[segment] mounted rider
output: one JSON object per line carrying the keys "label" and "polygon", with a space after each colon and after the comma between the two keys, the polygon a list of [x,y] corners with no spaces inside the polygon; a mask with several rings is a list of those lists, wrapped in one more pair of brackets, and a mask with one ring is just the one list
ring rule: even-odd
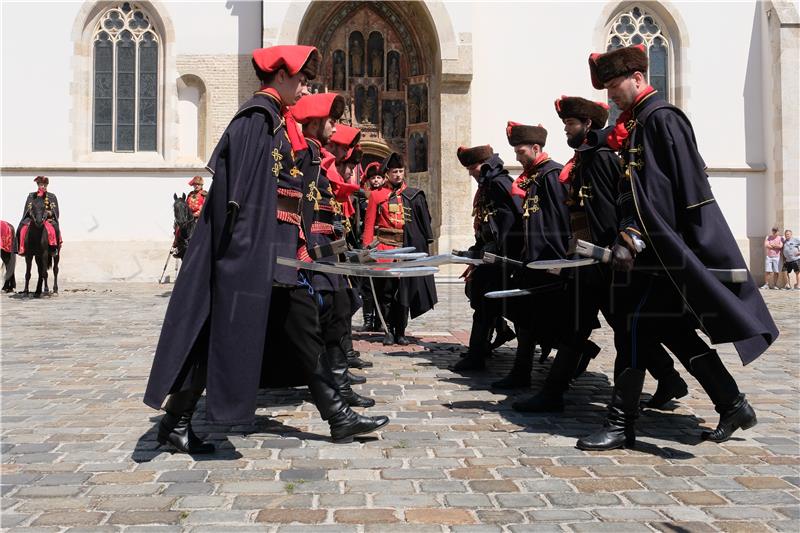
{"label": "mounted rider", "polygon": [[59,207],[57,197],[52,193],[46,191],[49,184],[49,178],[45,176],[37,176],[33,181],[38,184],[37,191],[29,193],[26,199],[22,218],[17,228],[18,253],[23,256],[25,252],[25,239],[29,225],[33,219],[31,210],[34,200],[38,197],[44,198],[45,212],[45,218],[44,225],[47,232],[51,255],[56,256],[62,242],[59,224]]}
{"label": "mounted rider", "polygon": [[201,176],[195,176],[187,183],[194,188],[193,189],[186,198],[186,202],[195,219],[199,217],[208,192],[203,189],[204,181]]}

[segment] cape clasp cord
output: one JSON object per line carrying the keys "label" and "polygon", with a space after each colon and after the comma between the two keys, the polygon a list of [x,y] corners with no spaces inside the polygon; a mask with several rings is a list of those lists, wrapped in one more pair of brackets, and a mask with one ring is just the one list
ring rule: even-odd
{"label": "cape clasp cord", "polygon": [[539,199],[538,195],[534,195],[531,197],[526,198],[524,208],[523,218],[529,218],[532,212],[534,214],[540,210],[539,203]]}
{"label": "cape clasp cord", "polygon": [[272,168],[272,172],[275,178],[276,177],[277,178],[280,174],[283,169],[283,165],[280,162],[276,161]]}
{"label": "cape clasp cord", "polygon": [[580,199],[579,205],[582,207],[584,206],[584,200],[590,200],[594,197],[591,192],[593,187],[590,185],[584,185],[579,188],[578,195]]}
{"label": "cape clasp cord", "polygon": [[331,198],[330,203],[334,214],[338,215],[342,215],[343,213],[342,203],[339,202]]}
{"label": "cape clasp cord", "polygon": [[298,166],[293,166],[289,172],[292,177],[302,176],[304,174],[296,167]]}
{"label": "cape clasp cord", "polygon": [[404,223],[409,223],[413,220],[411,215],[412,211],[411,208],[410,208],[403,206],[403,219]]}
{"label": "cape clasp cord", "polygon": [[314,203],[314,211],[319,211],[319,204],[322,199],[322,195],[314,182],[310,182],[308,187],[309,191],[306,195],[307,201]]}

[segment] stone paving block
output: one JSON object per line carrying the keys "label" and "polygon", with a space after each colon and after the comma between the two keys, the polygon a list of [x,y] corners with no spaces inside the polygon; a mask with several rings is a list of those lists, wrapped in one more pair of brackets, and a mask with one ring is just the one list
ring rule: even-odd
{"label": "stone paving block", "polygon": [[604,478],[600,479],[575,479],[570,481],[579,492],[585,493],[604,492],[613,492],[642,489],[642,486],[637,481],[631,478]]}
{"label": "stone paving block", "polygon": [[776,531],[781,532],[791,533],[795,533],[800,530],[800,520],[780,520],[782,521],[768,522],[769,526]]}
{"label": "stone paving block", "polygon": [[581,521],[590,521],[594,520],[593,515],[587,511],[571,509],[544,509],[531,511],[528,514],[531,520],[537,522],[541,521],[546,522],[558,522],[563,523]]}
{"label": "stone paving block", "polygon": [[10,513],[4,512],[0,517],[0,527],[5,528],[11,528],[20,525],[31,517],[31,515],[18,513]]}
{"label": "stone paving block", "polygon": [[492,507],[492,503],[488,496],[484,494],[448,494],[444,496],[445,505],[449,507],[463,507],[467,508]]}
{"label": "stone paving block", "polygon": [[502,533],[502,529],[499,525],[481,524],[479,525],[466,525],[454,526],[450,528],[450,533]]}
{"label": "stone paving block", "polygon": [[279,479],[283,481],[291,481],[304,480],[309,481],[322,480],[326,479],[327,471],[322,469],[292,469],[279,472]]}
{"label": "stone paving block", "polygon": [[[151,525],[139,526],[125,526],[124,532],[129,533],[180,533],[186,530],[179,526],[175,526],[159,525],[155,526]],[[236,531],[240,531],[240,528],[246,530],[246,526],[239,526]],[[191,530],[194,533],[200,530],[196,527]]]}
{"label": "stone paving block", "polygon": [[321,509],[264,509],[258,513],[255,519],[256,522],[274,524],[289,524],[293,523],[316,524],[323,522],[327,517],[327,510]]}
{"label": "stone paving block", "polygon": [[648,507],[651,506],[674,505],[678,502],[666,494],[658,492],[641,490],[642,491],[631,491],[622,493],[622,496],[634,504]]}
{"label": "stone paving block", "polygon": [[655,511],[647,509],[598,509],[593,512],[600,518],[609,521],[632,521],[643,522],[661,520],[665,517]]}
{"label": "stone paving block", "polygon": [[405,520],[410,523],[433,524],[439,524],[448,526],[466,524],[473,524],[477,522],[469,511],[461,509],[409,509],[405,511]]}
{"label": "stone paving block", "polygon": [[725,505],[727,501],[715,493],[710,491],[675,491],[668,494],[680,502],[691,506],[714,505]]}
{"label": "stone paving block", "polygon": [[234,498],[232,505],[232,509],[237,510],[247,510],[271,508],[296,509],[308,509],[312,507],[313,503],[313,495],[302,494],[304,495],[241,495]]}
{"label": "stone paving block", "polygon": [[425,479],[445,479],[446,477],[445,472],[439,469],[407,468],[409,469],[387,469],[382,471],[381,474],[382,478],[388,480]]}
{"label": "stone paving block", "polygon": [[434,496],[425,494],[403,495],[405,494],[376,494],[373,498],[373,505],[377,507],[406,508],[439,507],[439,503]]}
{"label": "stone paving block", "polygon": [[520,488],[512,480],[476,480],[474,481],[469,481],[468,485],[473,492],[480,493],[504,493],[519,492]]}
{"label": "stone paving block", "polygon": [[353,525],[333,524],[316,524],[314,525],[290,525],[286,526],[282,525],[277,529],[277,533],[356,533],[358,530],[357,526]]}
{"label": "stone paving block", "polygon": [[727,491],[720,493],[728,500],[735,504],[762,505],[775,505],[800,504],[799,500],[787,492],[771,490],[746,490],[744,491]]}
{"label": "stone paving block", "polygon": [[633,522],[594,522],[592,523],[579,523],[566,525],[570,531],[574,531],[578,533],[628,533],[651,532],[652,530],[646,525]]}
{"label": "stone paving block", "polygon": [[714,523],[715,526],[726,533],[771,533],[771,528],[763,523],[747,521],[719,521]]}
{"label": "stone paving block", "polygon": [[180,523],[181,513],[174,511],[118,511],[111,514],[108,520],[108,524],[123,525],[163,524],[167,525]]}
{"label": "stone paving block", "polygon": [[495,497],[500,508],[525,508],[544,507],[546,504],[538,494],[497,494]]}
{"label": "stone paving block", "polygon": [[613,506],[618,505],[622,502],[619,497],[613,494],[605,493],[586,494],[568,493],[546,493],[542,495],[554,506],[571,508],[580,507]]}
{"label": "stone paving block", "polygon": [[702,522],[692,522],[688,521],[684,522],[677,522],[672,521],[668,522],[660,522],[650,523],[650,526],[663,533],[674,533],[677,531],[688,533],[715,533],[717,530],[709,524]]}
{"label": "stone paving block", "polygon": [[739,476],[734,478],[735,482],[748,489],[790,489],[794,488],[791,483],[777,477],[765,476]]}
{"label": "stone paving block", "polygon": [[727,507],[721,506],[715,507],[702,508],[705,512],[721,520],[772,520],[781,516],[769,509],[761,507],[749,507],[745,506],[733,507],[731,506]]}
{"label": "stone paving block", "polygon": [[514,523],[520,523],[524,521],[524,516],[521,512],[513,510],[490,510],[478,509],[476,513],[479,523],[491,523],[504,525]]}
{"label": "stone paving block", "polygon": [[[406,524],[405,523],[380,523],[376,524],[364,524],[364,533],[442,533],[442,527],[438,525]],[[451,532],[453,531],[451,527]]]}
{"label": "stone paving block", "polygon": [[185,519],[183,523],[190,524],[238,524],[247,522],[248,515],[248,511],[228,510],[192,510]]}
{"label": "stone paving block", "polygon": [[509,530],[512,533],[560,533],[564,531],[558,524],[548,524],[536,523],[534,524],[514,524],[509,526]]}
{"label": "stone paving block", "polygon": [[338,523],[351,524],[378,524],[399,522],[396,511],[392,509],[342,509],[334,511],[334,521]]}
{"label": "stone paving block", "polygon": [[387,480],[371,481],[352,480],[345,482],[345,492],[370,493],[405,494],[411,494],[415,493],[414,487],[411,481],[403,480],[391,481]]}
{"label": "stone paving block", "polygon": [[525,491],[534,493],[551,492],[575,492],[575,489],[570,486],[567,482],[557,479],[542,479],[540,480],[523,480],[521,483]]}
{"label": "stone paving block", "polygon": [[61,497],[76,496],[83,492],[83,488],[79,486],[68,486],[60,486],[22,487],[16,492],[15,496],[19,498],[32,498]]}
{"label": "stone paving block", "polygon": [[174,470],[172,471],[166,471],[158,475],[157,481],[161,483],[176,482],[201,482],[205,480],[209,472],[205,470]]}
{"label": "stone paving block", "polygon": [[95,505],[95,508],[100,511],[120,511],[143,510],[157,510],[164,511],[169,510],[176,501],[176,497],[164,496],[154,496],[134,497],[110,497],[99,499]]}
{"label": "stone paving block", "polygon": [[221,484],[217,492],[219,494],[281,494],[286,492],[285,483],[278,481],[254,481],[252,482],[234,482]]}
{"label": "stone paving block", "polygon": [[430,481],[424,481],[420,482],[420,488],[422,493],[450,493],[467,492],[467,488],[465,482],[450,480],[434,480]]}

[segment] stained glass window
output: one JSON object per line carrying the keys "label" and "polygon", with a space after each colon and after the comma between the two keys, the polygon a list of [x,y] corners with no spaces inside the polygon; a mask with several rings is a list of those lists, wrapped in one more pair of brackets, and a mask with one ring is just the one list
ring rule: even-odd
{"label": "stained glass window", "polygon": [[119,152],[156,151],[158,144],[159,48],[160,41],[147,14],[134,3],[125,2],[106,11],[100,19],[95,29],[94,39],[93,84],[93,150]]}
{"label": "stained glass window", "polygon": [[[643,44],[647,50],[649,62],[647,77],[649,83],[667,100],[671,100],[670,64],[673,52],[670,40],[664,29],[664,25],[657,20],[655,16],[638,6],[634,6],[628,10],[619,14],[611,25],[606,42],[606,50],[609,51],[630,45]],[[610,100],[611,111],[608,123],[614,122],[621,112]]]}

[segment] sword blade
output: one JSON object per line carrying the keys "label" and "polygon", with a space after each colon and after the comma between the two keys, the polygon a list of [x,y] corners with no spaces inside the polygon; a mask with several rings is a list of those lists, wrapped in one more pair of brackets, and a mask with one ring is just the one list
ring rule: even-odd
{"label": "sword blade", "polygon": [[562,268],[575,268],[595,264],[599,262],[597,260],[590,258],[583,258],[579,259],[562,259],[538,261],[531,262],[526,265],[529,268],[537,270],[546,270]]}
{"label": "sword blade", "polygon": [[372,266],[342,263],[307,262],[292,258],[277,256],[277,264],[307,270],[348,276],[396,278],[405,277],[416,277],[432,275],[439,271],[437,268],[430,267],[408,268],[395,268],[390,264]]}

